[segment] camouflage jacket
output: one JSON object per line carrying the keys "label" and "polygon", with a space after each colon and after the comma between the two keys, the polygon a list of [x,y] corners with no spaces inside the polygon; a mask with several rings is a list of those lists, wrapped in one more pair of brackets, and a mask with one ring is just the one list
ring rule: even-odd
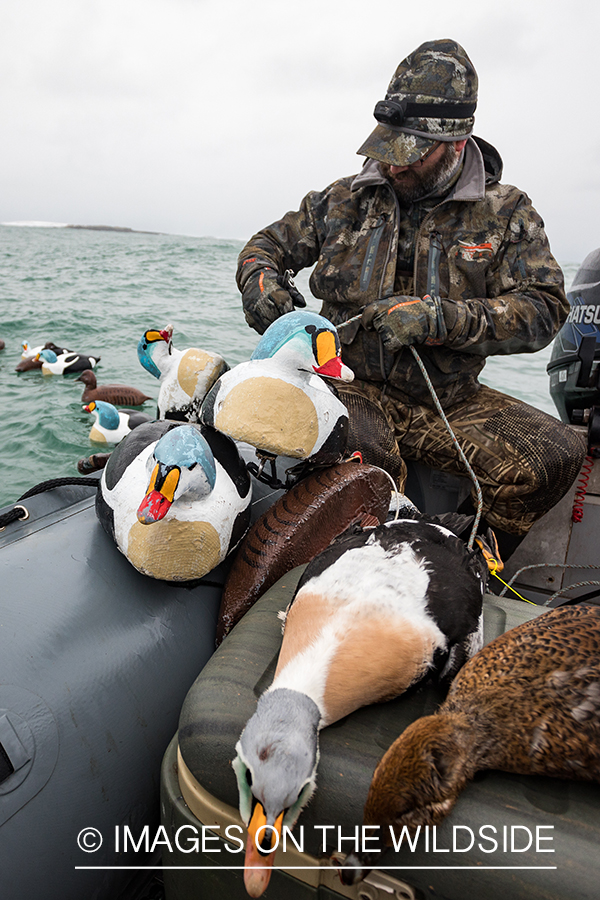
{"label": "camouflage jacket", "polygon": [[[488,355],[537,351],[550,343],[569,313],[561,269],[550,252],[542,221],[525,194],[514,186],[499,184],[502,166],[498,152],[483,140],[471,138],[466,146],[462,173],[450,193],[422,209],[414,235],[414,259],[411,283],[398,292],[397,271],[399,236],[406,233],[409,218],[374,160],[368,160],[359,175],[339,179],[323,191],[308,193],[299,209],[254,235],[240,254],[236,281],[241,291],[250,276],[264,266],[296,272],[317,263],[310,277],[311,293],[322,301],[321,313],[336,325],[358,314],[368,303],[400,293],[435,294],[442,298],[447,337],[443,346],[419,346],[418,350],[442,402],[447,406],[478,390],[478,376]],[[430,393],[408,347],[393,356],[384,349],[378,334],[358,327],[342,336],[344,361],[361,380],[386,383],[386,390],[404,403],[431,405]],[[246,320],[253,326],[252,308],[245,305]]]}

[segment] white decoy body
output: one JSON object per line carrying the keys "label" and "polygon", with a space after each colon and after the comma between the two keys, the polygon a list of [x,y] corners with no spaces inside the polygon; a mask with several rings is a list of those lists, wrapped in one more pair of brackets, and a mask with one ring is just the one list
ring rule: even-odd
{"label": "white decoy body", "polygon": [[341,348],[336,329],[329,321],[319,315],[305,311],[295,311],[280,317],[264,333],[249,361],[239,364],[221,377],[206,397],[201,412],[201,420],[237,440],[244,441],[267,453],[329,464],[340,458],[339,447],[344,452],[348,426],[348,412],[320,375],[348,382],[353,380],[353,372],[341,362]]}
{"label": "white decoy body", "polygon": [[38,357],[42,362],[41,370],[43,375],[58,375],[82,371],[86,369],[93,369],[99,361],[100,357],[89,356],[67,351],[58,355],[53,350],[45,348],[39,353]]}
{"label": "white decoy body", "polygon": [[198,414],[204,397],[214,383],[229,367],[225,360],[219,354],[196,348],[191,348],[181,351],[174,348],[172,340],[173,334],[173,326],[169,324],[163,329],[152,329],[145,332],[138,344],[138,357],[143,367],[160,381],[157,409],[158,418],[192,422],[199,422]]}
{"label": "white decoy body", "polygon": [[152,420],[151,416],[138,410],[118,409],[112,404],[105,401],[97,400],[83,406],[84,411],[93,414],[94,422],[89,434],[90,441],[97,443],[108,443],[117,444],[136,427]]}
{"label": "white decoy body", "polygon": [[21,356],[22,359],[35,358],[44,348],[45,350],[45,345],[39,345],[35,347],[31,347],[27,341],[23,341],[21,344],[22,351]]}
{"label": "white decoy body", "polygon": [[233,442],[223,435],[203,426],[158,420],[142,425],[125,438],[113,452],[103,473],[97,499],[97,514],[104,528],[113,538],[121,551],[139,572],[161,580],[186,582],[199,579],[218,565],[239,542],[247,530],[250,519],[251,484],[246,468]]}
{"label": "white decoy body", "polygon": [[362,706],[396,697],[411,686],[433,674],[446,681],[482,646],[482,600],[489,570],[480,550],[469,551],[463,541],[439,522],[419,515],[419,519],[404,519],[342,537],[309,563],[286,615],[282,645],[273,684],[258,700],[257,709],[241,734],[233,766],[237,776],[242,820],[248,825],[245,883],[250,896],[259,897],[267,887],[273,857],[270,826],[279,832],[284,825],[291,828],[315,789],[318,758],[318,731]]}
{"label": "white decoy body", "polygon": [[21,344],[22,351],[20,361],[16,367],[16,371],[21,372],[33,370],[42,368],[44,361],[40,356],[42,350],[47,349],[53,350],[55,354],[59,355],[73,352],[66,348],[62,348],[50,341],[43,345],[39,345],[35,347],[31,347],[27,341],[23,341]]}

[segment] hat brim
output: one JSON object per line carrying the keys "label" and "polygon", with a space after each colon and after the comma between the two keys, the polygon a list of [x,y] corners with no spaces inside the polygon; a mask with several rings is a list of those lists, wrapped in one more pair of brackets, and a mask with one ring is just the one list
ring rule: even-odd
{"label": "hat brim", "polygon": [[388,128],[379,123],[371,134],[356,153],[391,165],[398,166],[405,166],[413,164],[423,157],[439,139],[437,136],[431,140],[415,135]]}

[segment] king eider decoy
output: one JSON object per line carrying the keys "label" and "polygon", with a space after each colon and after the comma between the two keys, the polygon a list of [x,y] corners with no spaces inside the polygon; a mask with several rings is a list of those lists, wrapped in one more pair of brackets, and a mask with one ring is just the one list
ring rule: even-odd
{"label": "king eider decoy", "polygon": [[153,417],[138,410],[118,409],[112,404],[105,401],[92,401],[83,407],[84,411],[94,415],[94,422],[89,434],[90,441],[97,443],[118,443],[135,428],[142,424],[153,420]]}
{"label": "king eider decoy", "polygon": [[138,571],[161,580],[186,582],[198,579],[214,568],[237,546],[249,526],[251,493],[250,477],[233,441],[207,427],[158,419],[138,427],[116,447],[103,471],[96,507],[99,519],[120,550]]}
{"label": "king eider decoy", "polygon": [[67,374],[73,372],[78,372],[88,369],[93,369],[100,360],[100,356],[86,356],[71,352],[67,352],[57,355],[53,350],[46,348],[39,353],[38,357],[42,362],[41,370],[43,375],[54,375]]}
{"label": "king eider decoy", "polygon": [[237,440],[248,442],[259,450],[270,454],[310,460],[320,465],[331,464],[339,460],[346,448],[348,428],[348,412],[321,376],[351,382],[354,376],[350,369],[342,363],[340,342],[335,327],[322,316],[302,310],[286,314],[270,325],[257,345],[249,361],[239,364],[222,376],[207,395],[201,410],[201,420]]}
{"label": "king eider decoy", "polygon": [[[600,782],[600,608],[582,605],[558,608],[544,613],[494,639],[464,666],[450,687],[446,700],[434,715],[423,717],[410,724],[384,755],[373,776],[364,811],[364,824],[380,826],[380,836],[391,845],[390,828],[398,837],[405,825],[413,837],[418,827],[438,825],[451,812],[460,795],[478,770],[492,769],[527,775],[539,775]],[[349,885],[363,878],[378,861],[380,853],[348,856],[341,871],[342,881]]]}
{"label": "king eider decoy", "polygon": [[172,345],[173,325],[168,325],[163,329],[152,329],[145,331],[139,341],[137,350],[140,363],[146,370],[160,381],[157,409],[158,418],[181,421],[198,422],[198,414],[204,397],[214,383],[229,367],[225,360],[219,354],[196,348],[189,348],[183,351],[178,350]]}
{"label": "king eider decoy", "polygon": [[35,347],[31,347],[27,341],[23,341],[21,345],[22,351],[21,358],[14,370],[21,372],[33,370],[42,368],[43,362],[39,355],[43,349],[47,349],[52,350],[57,356],[69,352],[73,352],[65,348],[62,348],[50,341]]}
{"label": "king eider decoy", "polygon": [[[315,789],[319,730],[362,706],[397,697],[411,686],[432,675],[446,681],[482,646],[482,599],[489,569],[481,551],[470,551],[454,533],[432,518],[403,519],[340,537],[308,565],[286,614],[283,640],[273,683],[261,697],[237,744],[233,766],[238,779],[240,815],[248,828],[245,881],[249,895],[258,898],[268,885],[276,838],[284,825],[291,828]],[[446,516],[448,524],[459,523]],[[255,838],[260,828],[259,848]]]}
{"label": "king eider decoy", "polygon": [[103,401],[111,403],[116,406],[140,406],[152,398],[136,388],[125,385],[113,384],[98,385],[95,373],[86,368],[76,380],[85,384],[81,400],[86,404],[92,401]]}

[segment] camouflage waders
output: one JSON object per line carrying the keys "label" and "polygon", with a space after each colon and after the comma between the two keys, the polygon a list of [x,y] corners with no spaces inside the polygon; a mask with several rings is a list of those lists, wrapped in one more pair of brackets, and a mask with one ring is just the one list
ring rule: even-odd
{"label": "camouflage waders", "polygon": [[[476,393],[444,410],[459,443],[479,481],[483,496],[483,516],[491,526],[513,534],[524,535],[536,521],[558,502],[576,478],[585,454],[585,442],[575,430],[564,427],[548,414],[482,384]],[[403,459],[418,461],[441,470],[469,477],[438,411],[428,406],[405,405],[392,388],[383,393],[377,385],[357,381],[336,391],[345,403],[349,394],[358,394],[367,398],[383,412],[397,442],[397,450]],[[401,488],[407,471],[396,460],[396,477]],[[471,497],[476,507],[475,490]]]}

